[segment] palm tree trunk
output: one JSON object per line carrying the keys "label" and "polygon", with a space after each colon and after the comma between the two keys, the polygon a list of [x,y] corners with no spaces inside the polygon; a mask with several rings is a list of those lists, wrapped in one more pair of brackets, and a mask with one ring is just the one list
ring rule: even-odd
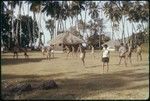
{"label": "palm tree trunk", "polygon": [[67,30],[66,23],[66,19],[65,22],[65,32]]}
{"label": "palm tree trunk", "polygon": [[86,16],[87,10],[87,8],[85,8],[85,17],[84,21],[85,25],[84,23],[84,30],[83,28],[84,32],[83,34],[84,36],[86,25],[86,18],[87,14]]}
{"label": "palm tree trunk", "polygon": [[130,35],[129,34],[128,23],[127,19],[126,21],[127,25],[126,23],[127,27],[126,25],[127,29],[128,37],[128,39]]}
{"label": "palm tree trunk", "polygon": [[111,26],[112,30],[112,41],[113,39],[114,33],[114,29],[113,24],[114,24],[112,20],[111,22]]}
{"label": "palm tree trunk", "polygon": [[145,28],[143,22],[141,22],[143,30],[144,32]]}
{"label": "palm tree trunk", "polygon": [[58,19],[57,24],[57,29],[56,33],[58,34],[59,29],[60,19]]}
{"label": "palm tree trunk", "polygon": [[13,8],[14,10],[12,3],[11,6],[12,15],[11,20],[11,24],[12,30],[11,28],[12,36],[13,40],[15,36],[14,31],[14,18],[13,20],[14,15],[14,11]]}
{"label": "palm tree trunk", "polygon": [[61,18],[62,29],[64,33],[64,28],[65,30],[64,26],[65,27],[62,19]]}
{"label": "palm tree trunk", "polygon": [[20,21],[20,33],[19,31],[20,35],[20,42],[19,42],[21,46],[21,38],[22,28],[21,19]]}
{"label": "palm tree trunk", "polygon": [[41,13],[42,10],[40,5],[40,10],[39,17],[40,15],[39,20],[39,30],[38,34],[39,38],[39,45],[38,45],[39,47],[42,43],[42,41],[41,36],[42,36],[40,31],[41,27],[41,18],[42,14],[41,16],[42,12]]}
{"label": "palm tree trunk", "polygon": [[57,28],[56,24],[57,26],[56,19],[55,17],[54,19],[54,23],[55,27],[54,32],[54,37],[52,38],[55,38],[57,34]]}
{"label": "palm tree trunk", "polygon": [[122,19],[122,41],[124,44],[125,39],[124,41],[124,23],[123,18],[124,20],[123,15],[121,21]]}
{"label": "palm tree trunk", "polygon": [[134,43],[135,38],[133,30],[133,22],[131,22],[132,26],[132,46],[135,47],[135,43],[134,45],[135,41]]}
{"label": "palm tree trunk", "polygon": [[77,26],[76,25],[77,31],[79,31],[78,20],[78,14],[77,16],[77,21],[75,22],[77,22],[76,24]]}
{"label": "palm tree trunk", "polygon": [[124,27],[123,25],[124,35],[123,33],[124,37],[124,41],[126,42],[128,40],[125,40],[125,36],[126,38],[125,33],[125,24],[126,26],[125,21],[125,15],[123,18],[124,21],[123,22]]}
{"label": "palm tree trunk", "polygon": [[[28,18],[28,26],[29,38],[29,43],[32,45],[32,39],[31,34],[30,23],[30,19]],[[28,16],[29,18],[29,2],[28,4]],[[32,47],[32,46],[31,46],[31,47]]]}
{"label": "palm tree trunk", "polygon": [[[35,12],[33,12],[33,22],[32,33],[33,37],[35,34]],[[33,41],[32,40],[32,42],[33,42]]]}
{"label": "palm tree trunk", "polygon": [[16,23],[17,23],[16,27],[15,38],[15,44],[18,45],[18,23],[19,23],[18,19],[16,19]]}
{"label": "palm tree trunk", "polygon": [[70,26],[72,26],[72,22],[71,24],[72,20],[71,19],[73,18],[69,17],[70,19],[69,18]]}

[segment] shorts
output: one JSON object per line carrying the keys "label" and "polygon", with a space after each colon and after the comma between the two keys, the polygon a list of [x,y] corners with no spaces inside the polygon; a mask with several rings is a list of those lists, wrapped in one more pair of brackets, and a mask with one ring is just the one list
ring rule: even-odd
{"label": "shorts", "polygon": [[102,57],[102,62],[107,62],[108,63],[109,62],[109,58],[108,57],[104,57],[103,59]]}

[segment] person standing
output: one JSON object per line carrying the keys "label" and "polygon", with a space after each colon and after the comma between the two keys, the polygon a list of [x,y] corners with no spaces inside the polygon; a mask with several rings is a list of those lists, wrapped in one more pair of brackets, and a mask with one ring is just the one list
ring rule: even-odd
{"label": "person standing", "polygon": [[85,58],[86,50],[85,52],[86,46],[87,45],[83,44],[79,46],[80,48],[80,57],[82,61],[84,66],[85,66]]}
{"label": "person standing", "polygon": [[104,68],[106,63],[107,69],[107,73],[109,69],[109,63],[108,65],[109,61],[109,55],[110,53],[108,49],[108,45],[106,44],[105,44],[103,49],[102,52],[102,62],[103,72],[104,74]]}
{"label": "person standing", "polygon": [[127,66],[126,57],[127,50],[123,43],[121,43],[121,45],[119,49],[119,56],[120,60],[119,61],[119,66],[120,64],[122,59],[124,59],[125,66]]}
{"label": "person standing", "polygon": [[54,45],[51,45],[51,53],[53,59],[54,57]]}
{"label": "person standing", "polygon": [[137,62],[139,59],[139,57],[141,62],[142,58],[142,49],[140,44],[137,44],[136,52],[137,54]]}
{"label": "person standing", "polygon": [[94,50],[95,50],[93,45],[91,45],[91,54],[94,58],[95,60],[95,55],[94,52],[95,54]]}
{"label": "person standing", "polygon": [[27,46],[23,49],[25,58],[29,58],[29,55],[27,53],[28,49],[27,51]]}
{"label": "person standing", "polygon": [[47,54],[47,59],[50,60],[51,56],[51,46],[48,46],[46,49],[46,54],[47,52],[46,56]]}
{"label": "person standing", "polygon": [[45,54],[45,49],[44,45],[42,45],[42,49],[41,50],[44,57]]}
{"label": "person standing", "polygon": [[15,55],[18,60],[18,56],[19,48],[16,46],[18,45],[15,45],[13,50],[14,52],[13,58],[15,58]]}
{"label": "person standing", "polygon": [[131,60],[133,49],[132,47],[129,43],[128,45],[128,49],[127,54],[129,61],[130,59],[130,64],[132,64],[132,58]]}

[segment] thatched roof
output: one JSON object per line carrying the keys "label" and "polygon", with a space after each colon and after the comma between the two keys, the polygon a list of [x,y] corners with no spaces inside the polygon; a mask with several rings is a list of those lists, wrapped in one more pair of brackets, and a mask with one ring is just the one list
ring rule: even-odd
{"label": "thatched roof", "polygon": [[72,34],[67,32],[64,33],[60,34],[55,37],[57,38],[55,38],[50,41],[48,41],[48,44],[54,44],[52,45],[57,44],[79,44],[84,42],[85,41]]}

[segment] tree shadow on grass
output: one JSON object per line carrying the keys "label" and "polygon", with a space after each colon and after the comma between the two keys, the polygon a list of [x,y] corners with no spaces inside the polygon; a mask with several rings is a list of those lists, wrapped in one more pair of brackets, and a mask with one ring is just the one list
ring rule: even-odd
{"label": "tree shadow on grass", "polygon": [[[14,65],[18,64],[27,63],[39,62],[43,60],[48,60],[45,58],[27,58],[29,59],[21,58],[16,59],[10,58],[4,58],[2,59],[1,60],[1,65]],[[59,57],[53,57],[55,58],[50,58],[52,59],[56,59]]]}
{"label": "tree shadow on grass", "polygon": [[[55,79],[55,80],[59,87],[58,89],[52,89],[48,90],[36,91],[29,92],[22,97],[22,98],[29,99],[46,99],[61,100],[70,99],[72,100],[85,98],[90,96],[94,96],[98,94],[101,94],[112,91],[119,91],[129,89],[127,90],[137,89],[148,88],[148,84],[144,84],[134,85],[134,82],[138,82],[148,80],[149,78],[148,73],[139,73],[135,71],[139,71],[139,69],[133,69],[131,70],[125,70],[111,73],[103,74],[86,73],[84,74],[76,75],[76,78],[68,78],[70,79],[65,78]],[[59,74],[40,76],[26,75],[20,76],[22,75],[14,75],[14,78],[26,77],[32,81],[33,80],[36,78],[38,78],[39,79],[35,82],[41,82],[45,77],[51,79],[52,76],[60,76],[65,74],[67,73],[57,73]],[[13,75],[4,75],[6,76],[5,78],[12,76],[13,78]],[[130,87],[127,85],[132,85],[132,87]],[[26,82],[28,81],[24,81],[22,82]],[[3,75],[2,76],[3,78]],[[98,92],[100,93],[97,93]]]}
{"label": "tree shadow on grass", "polygon": [[20,58],[16,59],[10,58],[3,58],[5,59],[1,59],[1,65],[12,65],[26,63],[35,62],[39,62],[43,60],[44,59],[46,58],[28,58],[30,59]]}
{"label": "tree shadow on grass", "polygon": [[92,66],[87,66],[84,68],[95,68],[100,66],[102,65],[96,65]]}
{"label": "tree shadow on grass", "polygon": [[139,63],[141,64],[136,63],[138,64],[133,64],[134,68],[135,67],[139,66],[137,67],[143,66],[147,66],[148,68],[149,64],[150,63]]}

